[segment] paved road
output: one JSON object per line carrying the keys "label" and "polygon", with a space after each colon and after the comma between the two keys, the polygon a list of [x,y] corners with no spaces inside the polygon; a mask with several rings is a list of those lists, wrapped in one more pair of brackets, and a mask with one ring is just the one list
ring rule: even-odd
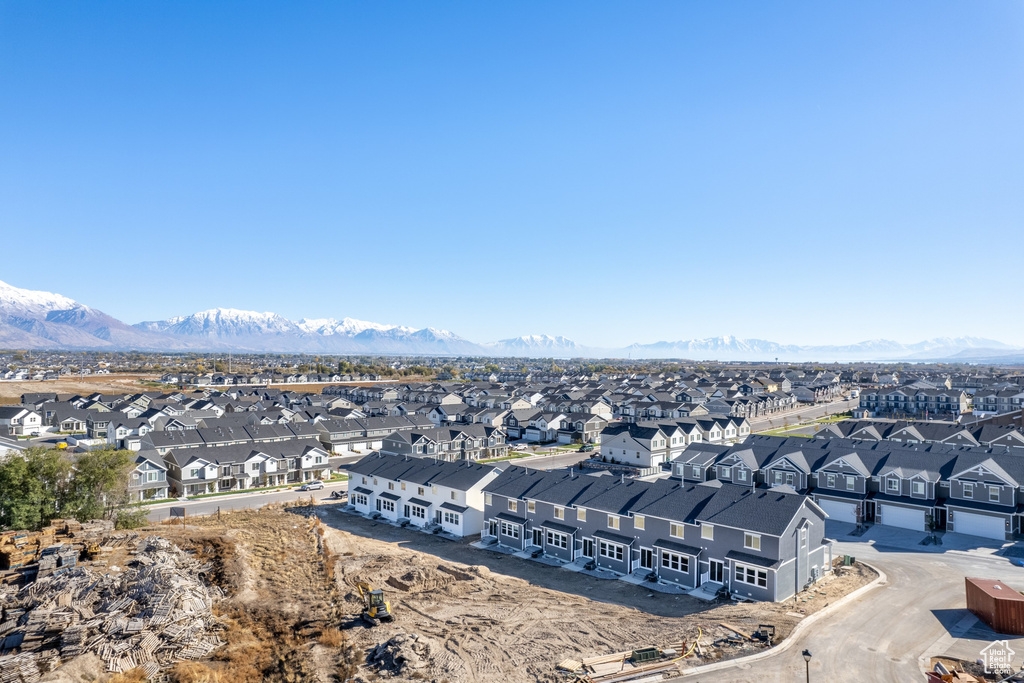
{"label": "paved road", "polygon": [[850,411],[859,405],[859,399],[849,399],[851,400],[840,401],[801,408],[781,414],[775,415],[769,418],[760,418],[750,421],[752,433],[781,427],[787,424],[794,425],[802,421]]}
{"label": "paved road", "polygon": [[[972,552],[925,553],[884,546],[844,542],[835,545],[835,555],[852,554],[887,573],[888,583],[871,591],[813,625],[800,635],[789,649],[775,657],[721,671],[695,675],[684,679],[704,683],[719,682],[776,681],[789,683],[805,680],[805,663],[800,653],[806,648],[811,652],[810,681],[885,683],[922,680],[919,658],[927,652],[929,656],[939,653],[955,641],[947,635],[961,623],[974,621],[965,610],[964,578],[970,576],[1002,579],[1015,588],[1024,588],[1024,569],[1011,565],[1007,559],[989,554]],[[974,652],[986,643],[969,643],[965,651]]]}
{"label": "paved road", "polygon": [[235,495],[218,496],[191,501],[167,503],[152,506],[147,517],[151,522],[158,522],[170,518],[170,507],[186,507],[186,516],[215,514],[218,508],[225,511],[236,509],[257,508],[270,503],[284,502],[302,499],[308,499],[312,496],[319,500],[328,500],[333,490],[348,491],[348,481],[326,483],[324,490],[300,492],[296,489],[266,492],[242,493]]}

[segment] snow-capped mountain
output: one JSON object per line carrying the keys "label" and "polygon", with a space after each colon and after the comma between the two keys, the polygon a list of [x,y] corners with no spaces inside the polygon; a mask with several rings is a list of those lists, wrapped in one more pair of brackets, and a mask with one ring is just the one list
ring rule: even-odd
{"label": "snow-capped mountain", "polygon": [[182,346],[160,336],[146,333],[125,324],[101,312],[61,295],[48,292],[22,289],[0,282],[0,347],[26,349],[66,348],[72,349],[132,348],[139,349],[178,349]]}
{"label": "snow-capped mountain", "polygon": [[302,319],[295,324],[303,331],[312,334],[319,334],[324,336],[339,335],[352,337],[368,330],[384,331],[397,330],[407,333],[416,332],[415,328],[406,327],[376,323],[346,317],[339,321],[332,318]]}
{"label": "snow-capped mountain", "polygon": [[552,336],[544,334],[536,334],[501,340],[483,345],[495,356],[528,357],[548,357],[567,358],[580,357],[589,355],[588,350],[578,344],[574,341],[563,336]]}
{"label": "snow-capped mountain", "polygon": [[308,318],[293,322],[277,314],[229,309],[210,309],[196,314],[140,323],[136,327],[144,330],[172,335],[178,338],[216,342],[213,347],[220,348],[225,344],[240,350],[276,352],[373,353],[421,355],[480,355],[484,349],[448,331],[429,328],[419,330],[409,327],[383,324],[346,318],[339,321],[332,318]]}
{"label": "snow-capped mountain", "polygon": [[938,338],[907,345],[893,340],[877,339],[849,345],[825,345],[813,346],[785,345],[759,339],[740,339],[730,336],[648,344],[634,344],[622,350],[623,354],[635,358],[684,358],[696,360],[747,361],[802,361],[913,360],[939,360],[953,356],[967,349],[1013,349],[1008,345],[996,341],[972,337]]}
{"label": "snow-capped mountain", "polygon": [[129,326],[101,312],[60,294],[22,289],[0,282],[0,348],[28,349],[234,350],[243,352],[495,356],[558,358],[589,357],[675,358],[696,360],[821,362],[836,361],[899,361],[1014,359],[1024,357],[1024,350],[997,341],[974,337],[942,337],[909,344],[878,338],[854,344],[811,346],[786,345],[761,339],[740,339],[732,336],[638,344],[618,349],[587,348],[566,337],[535,334],[484,344],[473,343],[450,331],[428,327],[423,329],[344,318],[307,318],[294,322],[276,313],[220,308]]}
{"label": "snow-capped mountain", "polygon": [[227,308],[216,308],[184,316],[180,316],[161,321],[149,321],[137,324],[136,328],[157,332],[164,332],[176,335],[193,336],[221,339],[259,335],[302,334],[302,330],[294,323],[275,313],[247,311]]}

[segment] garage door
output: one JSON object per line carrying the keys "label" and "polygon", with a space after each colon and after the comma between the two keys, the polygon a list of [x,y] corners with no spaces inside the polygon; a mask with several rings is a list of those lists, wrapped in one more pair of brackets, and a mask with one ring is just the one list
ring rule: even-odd
{"label": "garage door", "polygon": [[881,518],[880,523],[884,525],[919,531],[925,531],[925,514],[924,510],[900,507],[891,505],[878,505],[881,512]]}
{"label": "garage door", "polygon": [[1003,518],[973,513],[954,512],[954,532],[998,540],[1005,540],[1005,523]]}
{"label": "garage door", "polygon": [[853,523],[857,523],[856,512],[856,503],[844,502],[825,499],[822,499],[817,502],[825,511],[829,516],[829,521],[835,521]]}

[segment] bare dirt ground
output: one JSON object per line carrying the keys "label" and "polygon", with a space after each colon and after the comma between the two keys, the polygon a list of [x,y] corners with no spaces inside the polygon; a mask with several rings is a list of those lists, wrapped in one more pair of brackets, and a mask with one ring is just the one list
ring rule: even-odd
{"label": "bare dirt ground", "polygon": [[[619,581],[600,579],[469,546],[409,529],[401,529],[344,513],[331,506],[321,506],[314,511],[332,530],[324,534],[328,550],[337,560],[335,575],[348,590],[349,611],[359,611],[351,587],[360,579],[387,591],[396,619],[375,628],[350,631],[353,645],[362,651],[402,634],[415,634],[421,639],[416,677],[453,682],[563,680],[556,672],[557,663],[567,658],[579,659],[650,646],[681,648],[684,642],[692,643],[701,629],[705,657],[693,665],[753,652],[763,646],[736,637],[722,622],[752,634],[760,624],[774,624],[779,642],[804,617],[873,579],[876,574],[864,565],[839,571],[796,600],[780,604],[761,603],[716,605],[685,596],[666,595]],[[368,681],[392,673],[369,666],[361,670]]]}
{"label": "bare dirt ground", "polygon": [[69,377],[48,381],[0,381],[0,404],[17,403],[23,393],[74,393],[86,395],[97,392],[110,393],[131,393],[158,390],[154,387],[140,382],[157,380],[159,376],[143,374],[111,374],[105,375],[88,376],[84,378],[76,377]]}
{"label": "bare dirt ground", "polygon": [[[563,660],[598,656],[649,646],[681,648],[702,633],[703,657],[691,660],[694,665],[755,652],[762,647],[736,636],[723,622],[752,634],[759,624],[774,624],[780,641],[800,619],[873,579],[875,573],[862,565],[840,571],[794,602],[715,605],[685,596],[666,595],[616,580],[602,580],[433,536],[356,517],[329,505],[287,508],[273,507],[189,520],[188,527],[160,525],[139,532],[163,536],[214,564],[211,577],[228,595],[214,607],[224,623],[226,644],[205,661],[180,663],[171,673],[171,683],[256,683],[260,681],[333,681],[424,680],[445,683],[565,681],[555,667]],[[384,590],[396,620],[370,628],[359,617],[362,605],[355,584],[360,580]],[[131,559],[119,551],[102,559],[108,564],[124,564]]]}

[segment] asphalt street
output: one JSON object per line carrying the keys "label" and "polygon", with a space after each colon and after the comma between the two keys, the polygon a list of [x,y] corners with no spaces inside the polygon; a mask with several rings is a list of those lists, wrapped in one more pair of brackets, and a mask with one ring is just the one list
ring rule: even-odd
{"label": "asphalt street", "polygon": [[749,421],[752,432],[764,431],[798,423],[807,420],[815,419],[826,416],[850,411],[859,405],[859,398],[804,407],[766,418],[759,418]]}
{"label": "asphalt street", "polygon": [[348,481],[326,483],[324,489],[313,491],[301,492],[296,489],[288,489],[277,491],[242,493],[183,501],[164,503],[152,506],[147,517],[151,522],[159,522],[170,518],[170,507],[185,507],[185,517],[215,514],[219,509],[223,511],[261,507],[270,503],[286,502],[313,497],[318,500],[328,501],[332,492],[336,490],[348,492]]}
{"label": "asphalt street", "polygon": [[[799,635],[789,649],[776,656],[718,671],[683,678],[702,683],[765,681],[791,682],[804,680],[809,668],[810,681],[880,683],[923,681],[920,657],[941,654],[956,641],[950,635],[960,624],[977,622],[965,608],[965,577],[999,578],[1017,589],[1024,589],[1024,568],[1014,566],[1006,558],[992,555],[990,550],[954,550],[936,553],[858,542],[835,543],[834,555],[850,554],[887,574],[887,583],[870,591],[813,624]],[[981,641],[958,648],[963,652],[979,652],[988,642]],[[806,648],[813,656],[808,666],[801,655]]]}

